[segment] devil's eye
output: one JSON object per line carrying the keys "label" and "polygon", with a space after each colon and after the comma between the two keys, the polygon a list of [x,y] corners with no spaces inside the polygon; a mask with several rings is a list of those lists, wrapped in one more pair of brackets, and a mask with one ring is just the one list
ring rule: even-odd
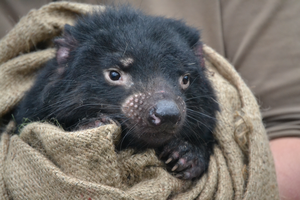
{"label": "devil's eye", "polygon": [[130,74],[125,72],[120,69],[119,69],[116,67],[111,67],[113,68],[105,69],[103,71],[104,78],[107,84],[115,86],[122,86],[127,89],[128,88],[129,88],[134,84],[132,80],[132,78]]}
{"label": "devil's eye", "polygon": [[190,78],[189,74],[186,74],[184,75],[179,78],[179,82],[182,89],[184,90],[188,88],[190,84]]}
{"label": "devil's eye", "polygon": [[114,81],[116,81],[120,79],[121,77],[120,73],[116,71],[110,71],[109,74],[110,79]]}
{"label": "devil's eye", "polygon": [[189,75],[185,75],[184,77],[183,75],[182,82],[185,86],[186,85],[189,83]]}

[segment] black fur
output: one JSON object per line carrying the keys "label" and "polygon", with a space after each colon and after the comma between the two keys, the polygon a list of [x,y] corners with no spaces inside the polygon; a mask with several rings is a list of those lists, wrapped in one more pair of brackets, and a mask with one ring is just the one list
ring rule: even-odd
{"label": "black fur", "polygon": [[[127,6],[120,8],[108,8],[102,13],[96,12],[80,18],[73,27],[66,24],[63,37],[54,40],[58,47],[56,58],[49,61],[39,75],[33,87],[27,94],[14,113],[15,118],[18,125],[22,124],[24,118],[34,121],[55,119],[61,124],[63,128],[69,131],[101,125],[94,122],[98,119],[104,123],[109,119],[117,121],[123,126],[123,139],[120,145],[122,149],[129,146],[139,149],[154,147],[160,155],[161,160],[169,160],[167,164],[170,168],[176,166],[173,170],[179,178],[190,179],[199,177],[207,168],[214,141],[212,133],[216,123],[215,116],[219,108],[215,98],[214,91],[204,72],[205,68],[202,56],[202,45],[199,39],[199,32],[195,29],[187,26],[181,21],[159,17],[148,16]],[[150,91],[149,100],[141,106],[147,111],[161,99],[167,99],[177,105],[179,110],[178,119],[173,125],[175,130],[169,131],[162,128],[150,127],[148,121],[155,120],[147,115],[148,119],[142,119],[148,122],[142,126],[127,116],[122,109],[127,108],[129,104],[123,103],[132,95],[141,93],[146,94]],[[116,67],[128,75],[132,80],[133,84],[128,86],[122,85],[111,85],[104,77],[102,70]],[[189,74],[189,88],[183,89],[180,84],[180,77]],[[130,58],[134,61],[127,66],[119,60]],[[147,129],[154,130],[155,134],[147,133]],[[175,98],[181,99],[184,103],[179,102]],[[143,118],[143,113],[136,111]],[[156,92],[162,90],[163,95]]]}

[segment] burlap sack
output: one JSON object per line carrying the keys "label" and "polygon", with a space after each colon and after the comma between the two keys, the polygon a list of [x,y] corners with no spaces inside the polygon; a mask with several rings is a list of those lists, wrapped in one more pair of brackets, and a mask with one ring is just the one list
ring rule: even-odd
{"label": "burlap sack", "polygon": [[[223,58],[207,46],[203,46],[207,62],[209,77],[217,91],[217,95],[221,110],[217,117],[218,123],[214,135],[218,142],[211,157],[208,171],[199,181],[185,181],[175,178],[166,171],[162,162],[157,159],[153,150],[136,154],[130,149],[120,152],[115,151],[115,144],[120,138],[120,128],[113,124],[88,130],[73,132],[66,132],[56,126],[44,123],[32,123],[25,126],[20,135],[9,136],[14,124],[10,123],[2,133],[0,159],[0,199],[202,199],[279,199],[273,161],[257,103],[253,95],[231,65]],[[89,11],[93,8],[87,4],[65,3],[53,3],[32,11],[17,24],[0,42],[0,118],[9,113],[20,100],[24,94],[31,86],[37,72],[41,65],[54,56],[55,52],[50,41],[56,36],[60,34],[65,23],[71,24],[78,15]]]}

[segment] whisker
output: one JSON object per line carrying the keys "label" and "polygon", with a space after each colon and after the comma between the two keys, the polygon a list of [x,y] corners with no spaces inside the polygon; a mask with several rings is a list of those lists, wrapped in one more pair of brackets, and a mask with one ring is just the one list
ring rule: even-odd
{"label": "whisker", "polygon": [[213,130],[204,123],[197,119],[192,117],[192,116],[187,115],[187,118],[190,118],[196,121],[196,122],[201,124],[205,127],[210,131],[212,132]]}
{"label": "whisker", "polygon": [[[194,137],[198,138],[196,139],[198,140],[202,140],[200,141],[205,142],[204,139],[199,135],[202,133],[199,133],[195,132],[195,131],[191,126],[190,122],[187,121],[186,125],[185,123],[186,128],[188,128],[193,134],[194,132]],[[194,140],[191,138],[190,137],[187,133],[186,135],[190,141]],[[200,128],[201,130],[201,127]]]}
{"label": "whisker", "polygon": [[[123,145],[123,141],[124,142],[126,137],[131,134],[132,131],[137,127],[137,123],[133,125],[130,129],[126,131],[126,133],[122,138],[120,145],[120,151]],[[129,142],[128,146],[130,144]]]}
{"label": "whisker", "polygon": [[217,101],[213,99],[210,95],[197,95],[199,96],[194,96],[190,98],[187,98],[186,100],[187,102],[194,99],[204,98],[208,98],[211,99],[217,103],[219,103]]}
{"label": "whisker", "polygon": [[188,113],[189,111],[188,116],[190,114],[196,117],[199,116],[203,116],[211,119],[218,120],[214,117],[212,117],[206,114],[202,113],[198,111],[197,111],[187,108]]}

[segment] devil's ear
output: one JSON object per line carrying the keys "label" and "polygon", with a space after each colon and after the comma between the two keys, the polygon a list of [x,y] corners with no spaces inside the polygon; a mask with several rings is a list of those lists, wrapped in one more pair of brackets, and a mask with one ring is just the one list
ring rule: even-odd
{"label": "devil's ear", "polygon": [[200,35],[199,31],[195,28],[190,27],[185,24],[184,22],[176,20],[171,20],[170,19],[169,24],[173,29],[174,30],[178,33],[179,33],[181,37],[185,39],[190,47],[191,48],[193,49],[197,43],[200,39]]}
{"label": "devil's ear", "polygon": [[71,49],[72,50],[77,47],[77,42],[75,38],[71,35],[73,27],[67,24],[64,27],[64,31],[63,36],[55,39],[54,42],[57,46],[58,47],[56,55],[56,58],[59,65],[61,65],[65,64],[68,60]]}
{"label": "devil's ear", "polygon": [[187,41],[190,47],[190,48],[194,49],[197,44],[198,46],[198,43],[200,39],[200,34],[198,30],[194,28],[188,27],[179,27],[179,30],[178,30],[181,34]]}
{"label": "devil's ear", "polygon": [[204,61],[203,46],[201,41],[200,40],[200,31],[195,28],[190,27],[185,24],[184,22],[176,20],[171,20],[170,19],[169,24],[176,32],[180,34],[181,37],[185,39],[190,48],[194,51],[195,55],[199,58],[201,67],[204,67],[205,65]]}
{"label": "devil's ear", "polygon": [[200,65],[201,67],[205,67],[204,53],[203,49],[203,45],[201,41],[200,41],[196,42],[196,43],[193,48],[194,54],[198,57],[200,61]]}
{"label": "devil's ear", "polygon": [[205,67],[204,59],[203,46],[202,42],[200,40],[200,31],[199,31],[196,29],[185,25],[183,22],[179,21],[172,21],[171,23],[174,28],[180,35],[182,37],[186,40],[190,48],[194,51],[195,55],[199,58],[201,67]]}

